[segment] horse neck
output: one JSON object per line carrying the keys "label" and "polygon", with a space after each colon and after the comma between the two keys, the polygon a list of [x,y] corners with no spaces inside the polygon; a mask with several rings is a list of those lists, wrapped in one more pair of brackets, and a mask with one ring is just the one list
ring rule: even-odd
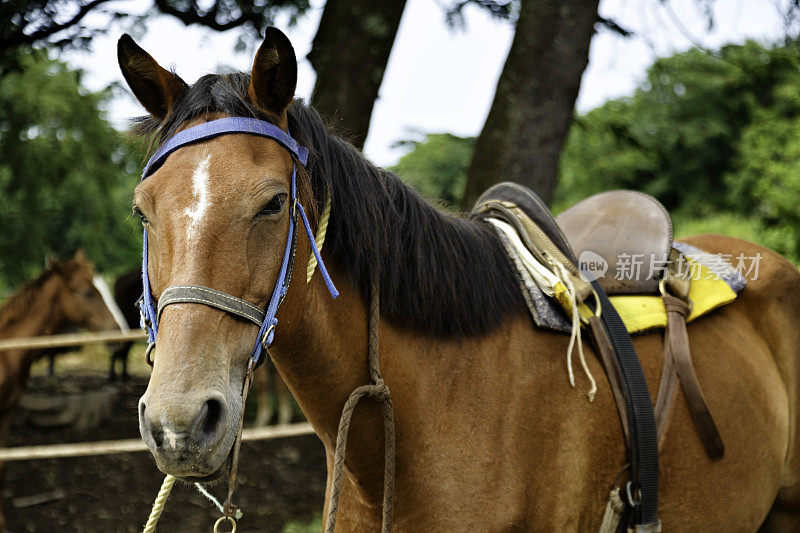
{"label": "horse neck", "polygon": [[[330,454],[334,451],[342,407],[353,390],[370,382],[367,351],[368,319],[365,297],[345,281],[346,277],[331,263],[328,268],[340,291],[340,295],[335,301],[331,299],[319,274],[315,274],[301,303],[291,302],[296,307],[290,313],[299,317],[293,325],[288,319],[287,329],[279,332],[280,340],[270,352],[272,359],[304,413]],[[369,500],[380,501],[383,474],[382,451],[383,426],[380,406],[372,400],[362,400],[357,409],[352,422],[347,447],[347,475],[352,476],[365,497]],[[291,289],[286,302],[291,300]]]}
{"label": "horse neck", "polygon": [[[31,337],[51,333],[56,329],[61,321],[61,314],[56,305],[60,282],[52,276],[42,284],[30,298],[21,312],[0,330],[0,338],[10,338]],[[10,416],[19,400],[30,373],[30,369],[40,350],[11,350],[4,352],[0,362],[0,446],[5,445],[7,434],[6,430]],[[5,305],[13,304],[11,301]]]}
{"label": "horse neck", "polygon": [[[56,304],[59,288],[59,281],[55,276],[51,277],[38,287],[20,312],[0,329],[0,338],[31,337],[50,333],[56,329],[62,319],[61,313]],[[13,298],[5,305],[14,305]]]}

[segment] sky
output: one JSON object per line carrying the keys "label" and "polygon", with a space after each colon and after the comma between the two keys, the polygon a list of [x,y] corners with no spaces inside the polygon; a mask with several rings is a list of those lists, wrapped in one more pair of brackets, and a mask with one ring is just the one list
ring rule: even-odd
{"label": "sky", "polygon": [[[447,132],[462,136],[478,136],[491,106],[495,88],[513,37],[513,25],[492,18],[484,11],[474,7],[467,8],[464,29],[451,29],[445,24],[443,6],[453,3],[449,0],[408,0],[375,107],[364,151],[369,159],[382,166],[392,166],[405,151],[393,145],[402,140],[422,138],[424,133]],[[781,13],[788,0],[712,0],[714,25],[710,28],[702,9],[705,0],[601,0],[599,13],[635,33],[629,39],[601,29],[591,41],[589,66],[585,70],[576,106],[579,113],[587,111],[609,100],[631,94],[644,78],[646,69],[656,57],[670,55],[699,43],[712,49],[726,43],[755,39],[766,43],[780,38],[786,31]],[[234,44],[240,33],[236,30],[220,33],[194,26],[187,27],[171,17],[161,16],[149,20],[146,33],[134,37],[163,66],[174,69],[188,83],[221,67],[250,70],[254,46],[245,53],[234,53]],[[114,25],[106,36],[95,39],[89,52],[71,52],[64,59],[87,72],[85,83],[95,91],[113,82],[124,83],[116,62],[116,41],[124,29]],[[309,98],[316,76],[306,58],[324,6],[324,0],[311,0],[312,7],[296,26],[287,27],[286,20],[277,19],[276,25],[287,33],[294,46],[299,62],[297,97]],[[107,116],[122,129],[130,118],[144,113],[131,94],[122,91],[111,101]],[[136,14],[145,12],[151,0],[116,0],[112,5],[115,9]]]}

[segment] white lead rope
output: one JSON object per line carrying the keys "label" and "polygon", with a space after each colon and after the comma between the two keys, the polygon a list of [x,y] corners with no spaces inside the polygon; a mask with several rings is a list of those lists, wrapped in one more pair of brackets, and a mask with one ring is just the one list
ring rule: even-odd
{"label": "white lead rope", "polygon": [[553,265],[561,273],[561,280],[564,284],[566,288],[566,293],[571,304],[571,317],[572,323],[570,340],[567,351],[567,361],[570,384],[575,388],[575,382],[572,367],[572,356],[575,345],[577,345],[579,359],[583,370],[591,384],[590,390],[586,393],[590,402],[592,402],[597,391],[597,387],[596,382],[586,362],[582,344],[581,331],[581,319],[576,297],[576,291],[574,285],[567,272],[565,267],[557,261],[552,261]]}

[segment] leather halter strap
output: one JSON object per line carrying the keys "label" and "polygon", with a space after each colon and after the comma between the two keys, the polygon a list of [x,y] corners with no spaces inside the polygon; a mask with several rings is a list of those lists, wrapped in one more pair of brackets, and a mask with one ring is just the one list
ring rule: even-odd
{"label": "leather halter strap", "polygon": [[148,233],[146,227],[143,236],[143,255],[142,266],[143,294],[140,308],[143,328],[147,330],[150,344],[149,352],[155,344],[160,316],[166,306],[175,303],[196,303],[210,306],[249,320],[260,326],[259,333],[249,358],[258,365],[262,360],[261,354],[272,342],[278,321],[275,315],[288,290],[292,272],[299,228],[298,217],[302,219],[304,229],[307,235],[321,274],[332,297],[336,298],[339,294],[326,269],[316,244],[314,235],[297,193],[296,174],[298,162],[303,165],[307,163],[308,149],[302,146],[286,132],[273,124],[258,119],[237,117],[231,117],[210,121],[181,131],[168,140],[150,159],[143,170],[142,181],[157,170],[173,152],[184,146],[211,139],[226,134],[249,134],[272,139],[289,151],[293,159],[290,194],[291,213],[287,240],[275,285],[265,311],[238,297],[210,288],[197,285],[184,285],[170,287],[164,290],[158,303],[158,309],[155,308],[148,274]]}
{"label": "leather halter strap", "polygon": [[166,305],[177,303],[199,303],[225,311],[255,323],[259,327],[267,315],[262,310],[243,299],[204,286],[188,285],[179,285],[170,287],[163,291],[158,301],[157,318],[160,322],[160,317]]}

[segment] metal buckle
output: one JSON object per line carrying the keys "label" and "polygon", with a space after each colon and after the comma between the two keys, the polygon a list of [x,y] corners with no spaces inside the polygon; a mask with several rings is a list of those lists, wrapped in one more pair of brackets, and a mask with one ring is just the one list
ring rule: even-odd
{"label": "metal buckle", "polygon": [[668,290],[666,286],[666,276],[659,281],[658,287],[661,294],[663,296],[668,294]]}
{"label": "metal buckle", "polygon": [[267,344],[267,340],[271,332],[275,331],[275,325],[271,324],[267,329],[262,337],[261,342],[262,346],[266,351],[269,347]]}
{"label": "metal buckle", "polygon": [[641,495],[639,489],[636,489],[633,491],[639,493],[639,499],[635,501],[632,491],[632,481],[629,481],[626,485],[626,493],[629,504],[634,508],[640,504],[641,500]]}
{"label": "metal buckle", "polygon": [[155,347],[156,343],[152,341],[148,346],[145,352],[145,358],[146,362],[150,367],[154,367],[154,363],[151,358],[151,353],[152,351]]}
{"label": "metal buckle", "polygon": [[667,285],[666,286],[667,278],[665,277],[660,280],[658,285],[660,293],[663,296],[669,295],[679,299],[686,303],[688,305],[689,313],[691,314],[693,307],[693,303],[691,299],[689,299],[688,295],[685,297],[683,297],[671,294]]}

